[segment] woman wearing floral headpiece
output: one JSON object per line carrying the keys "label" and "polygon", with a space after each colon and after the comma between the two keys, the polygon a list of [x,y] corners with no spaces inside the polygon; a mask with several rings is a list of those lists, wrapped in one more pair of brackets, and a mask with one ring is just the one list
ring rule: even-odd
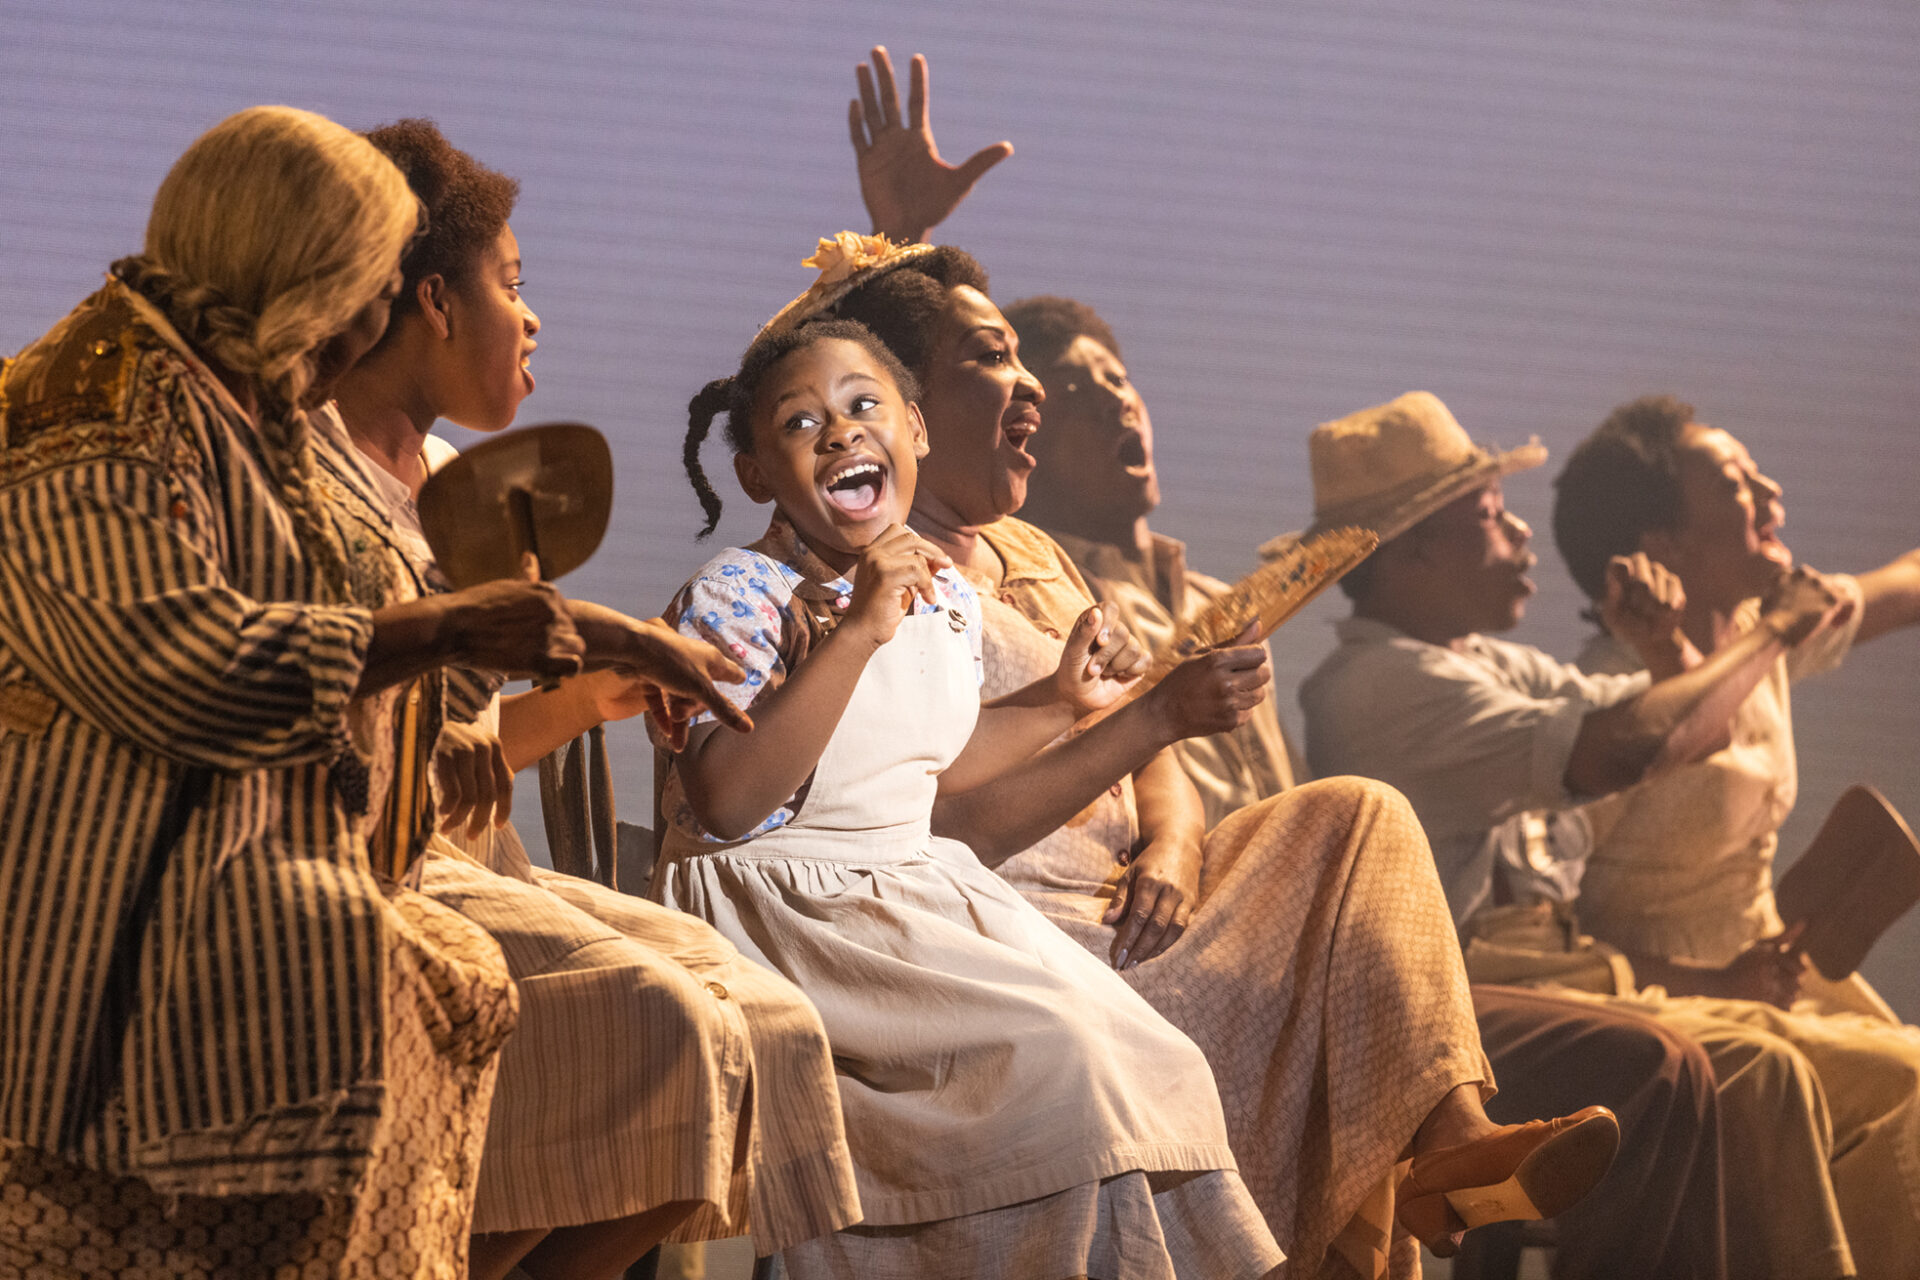
{"label": "woman wearing floral headpiece", "polygon": [[[1169,716],[1126,762],[1103,761],[1072,740],[1054,749],[1055,773],[1011,768],[980,788],[940,798],[934,830],[963,839],[1071,937],[1114,967],[1132,988],[1203,1047],[1219,1084],[1239,1165],[1276,1234],[1306,1274],[1408,1272],[1418,1263],[1410,1240],[1393,1247],[1396,1222],[1446,1252],[1460,1230],[1502,1217],[1554,1215],[1581,1197],[1607,1169],[1618,1130],[1604,1107],[1522,1126],[1496,1126],[1480,1106],[1492,1084],[1449,915],[1421,831],[1405,801],[1388,787],[1348,778],[1313,784],[1238,812],[1208,833],[1196,793],[1163,748],[1223,726]],[[917,246],[887,271],[873,270],[834,304],[834,314],[866,323],[918,379],[932,449],[915,496],[914,523],[981,593],[989,691],[1018,687],[1055,661],[1071,617],[1093,601],[1066,557],[1040,532],[1007,517],[1022,504],[1045,392],[1019,362],[1017,336],[988,297],[980,265],[958,249]],[[1204,661],[1238,709],[1223,727],[1241,724],[1268,684],[1264,648],[1245,644],[1218,649],[1175,670],[1170,684]],[[1467,1188],[1506,1179],[1522,1161],[1564,1173],[1555,1196],[1497,1211],[1464,1208]],[[1395,1165],[1410,1157],[1413,1171],[1401,1182]]]}

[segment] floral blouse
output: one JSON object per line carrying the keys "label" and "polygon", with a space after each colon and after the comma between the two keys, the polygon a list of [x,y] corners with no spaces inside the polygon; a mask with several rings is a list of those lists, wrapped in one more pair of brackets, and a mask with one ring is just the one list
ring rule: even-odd
{"label": "floral blouse", "polygon": [[[743,682],[718,687],[736,706],[749,711],[785,681],[804,646],[797,640],[806,626],[796,591],[814,583],[828,595],[830,609],[843,610],[850,604],[854,585],[819,560],[778,512],[766,534],[748,548],[727,548],[703,566],[678,593],[663,616],[684,635],[708,642],[723,651],[747,672]],[[915,615],[953,610],[964,619],[977,683],[984,683],[983,643],[980,607],[972,587],[951,568],[935,574],[937,604],[915,599]],[[661,803],[661,813],[685,834],[711,842],[720,839],[702,830],[687,803],[676,771],[669,770]],[[782,826],[794,816],[792,802],[781,806],[742,839],[752,839]],[[715,717],[703,712],[692,723],[706,723]]]}

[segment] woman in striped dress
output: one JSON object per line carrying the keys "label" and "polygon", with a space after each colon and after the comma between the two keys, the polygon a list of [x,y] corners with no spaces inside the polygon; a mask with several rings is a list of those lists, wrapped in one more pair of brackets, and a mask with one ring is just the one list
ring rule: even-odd
{"label": "woman in striped dress", "polygon": [[508,583],[391,606],[381,559],[316,486],[304,410],[381,335],[419,208],[400,173],[364,140],[312,113],[262,106],[225,120],[189,147],[158,191],[143,254],[117,262],[106,285],[0,371],[0,1227],[0,1274],[63,1276],[460,1276],[496,1052],[515,1021],[515,998],[496,946],[465,919],[374,872],[404,866],[415,834],[408,787],[392,786],[402,690],[430,734],[442,701],[460,695],[434,673],[447,662],[551,676],[577,670],[581,643],[556,592],[540,583]]}

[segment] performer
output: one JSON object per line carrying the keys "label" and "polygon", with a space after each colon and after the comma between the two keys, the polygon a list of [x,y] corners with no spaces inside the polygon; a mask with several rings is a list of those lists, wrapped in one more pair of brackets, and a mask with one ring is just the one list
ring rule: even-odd
{"label": "performer", "polygon": [[[1920,623],[1920,551],[1913,551],[1863,575],[1820,575],[1825,587],[1844,603],[1833,622],[1780,656],[1734,716],[1731,745],[1586,811],[1597,832],[1580,886],[1585,926],[1630,952],[1722,965],[1783,932],[1772,891],[1777,832],[1796,800],[1797,774],[1788,688],[1792,682],[1838,665],[1856,642]],[[1647,637],[1654,643],[1643,657],[1627,639],[1601,634],[1582,657],[1581,666],[1596,671],[1652,670],[1657,677],[1687,669],[1754,629],[1762,602],[1793,567],[1791,552],[1778,534],[1785,517],[1781,486],[1761,472],[1737,436],[1696,421],[1693,408],[1666,395],[1623,403],[1574,452],[1556,483],[1554,538],[1576,582],[1598,601],[1606,595],[1607,564],[1613,557],[1643,554],[1674,576],[1680,602]],[[1845,1008],[1890,1020],[1892,1014],[1856,975],[1837,988],[1808,971],[1798,985],[1826,1009]]]}
{"label": "performer", "polygon": [[[1310,440],[1318,526],[1359,522],[1387,539],[1349,583],[1355,616],[1339,624],[1339,646],[1303,685],[1309,756],[1315,768],[1366,771],[1404,790],[1429,833],[1452,910],[1471,935],[1505,893],[1575,896],[1578,888],[1575,797],[1607,795],[1712,753],[1738,707],[1780,655],[1830,624],[1837,597],[1811,576],[1787,580],[1767,602],[1757,626],[1691,669],[1650,683],[1647,676],[1587,676],[1539,651],[1488,635],[1516,625],[1531,593],[1529,527],[1504,506],[1499,477],[1545,461],[1537,442],[1501,454],[1477,448],[1437,397],[1417,391],[1317,428]],[[1920,1217],[1885,1207],[1911,1204],[1915,1149],[1876,1165],[1887,1175],[1869,1185],[1846,1176],[1852,1152],[1901,1139],[1871,1131],[1875,1117],[1845,1107],[1814,1046],[1820,1029],[1802,1029],[1767,1003],[1731,998],[1748,991],[1784,1004],[1797,964],[1775,948],[1755,948],[1719,966],[1632,956],[1637,980],[1661,984],[1610,998],[1610,1007],[1642,1011],[1703,1042],[1715,1061],[1728,1170],[1729,1243],[1735,1275],[1820,1277],[1911,1274]],[[1602,613],[1617,632],[1672,635],[1672,614],[1659,605],[1660,583],[1643,557],[1612,561]]]}
{"label": "performer", "polygon": [[[512,765],[539,751],[527,738],[572,737],[611,711],[632,714],[651,702],[696,707],[719,700],[710,680],[742,675],[722,654],[655,621],[637,621],[575,603],[587,640],[625,664],[569,678],[555,691],[510,699],[533,713],[508,720],[512,751],[487,726],[454,726],[463,759],[440,775],[457,783],[442,826],[461,827],[468,811],[479,816],[491,870],[438,839],[424,864],[424,891],[484,926],[499,941],[521,996],[521,1028],[503,1053],[477,1189],[475,1276],[504,1275],[515,1264],[533,1276],[616,1277],[660,1238],[707,1239],[751,1233],[765,1254],[859,1219],[824,1032],[804,996],[691,916],[530,864],[510,827],[485,822],[509,803]],[[326,423],[352,437],[323,456],[334,482],[374,514],[399,562],[395,573],[424,592],[436,578],[413,501],[428,475],[427,449],[452,450],[428,433],[438,417],[484,432],[507,427],[534,383],[528,366],[540,322],[523,298],[521,251],[508,221],[519,185],[451,146],[429,120],[407,120],[371,131],[367,137],[399,166],[427,208],[429,229],[408,248],[400,297],[385,338],[339,383]]]}
{"label": "performer", "polygon": [[[745,738],[703,724],[674,758],[662,806],[670,821],[654,895],[712,921],[745,952],[791,977],[822,1011],[837,1065],[866,1222],[785,1253],[795,1276],[1260,1276],[1282,1260],[1233,1168],[1205,1059],[1101,964],[1055,930],[961,845],[928,832],[936,790],[970,786],[1023,760],[1086,710],[1113,700],[1140,659],[1122,630],[1091,614],[1080,620],[1059,670],[1015,698],[979,703],[979,601],[939,554],[904,527],[926,438],[908,373],[857,325],[804,323],[832,291],[833,269],[751,345],[736,376],[709,385],[693,403],[686,459],[711,523],[720,507],[698,464],[698,444],[722,409],[743,489],[776,508],[768,535],[752,547],[722,552],[681,591],[670,614],[684,632],[726,647],[749,672],[738,697],[753,708],[758,728]],[[1151,712],[1129,708],[1099,727],[1122,751]]]}
{"label": "performer", "polygon": [[435,672],[450,661],[553,678],[577,670],[582,645],[553,589],[526,581],[389,604],[380,564],[318,488],[305,413],[381,334],[420,209],[401,174],[363,139],[309,112],[260,106],[227,118],[188,148],[158,190],[142,254],[116,262],[107,285],[0,371],[0,815],[0,1200],[0,1267],[36,1274],[110,1274],[157,1256],[169,1273],[244,1276],[290,1267],[312,1275],[464,1276],[472,1190],[499,1045],[514,1023],[514,993],[494,943],[460,916],[373,873],[408,857],[403,787],[392,786],[401,688],[424,692],[428,725],[445,689]]}
{"label": "performer", "polygon": [[[1005,316],[1019,336],[1024,361],[1047,390],[1046,429],[1035,436],[1030,449],[1038,465],[1029,482],[1021,519],[1044,530],[1066,554],[1097,598],[1114,603],[1134,634],[1154,649],[1171,642],[1180,623],[1223,595],[1229,584],[1203,573],[1188,561],[1185,544],[1150,527],[1150,517],[1161,501],[1153,425],[1146,404],[1130,377],[1116,336],[1093,308],[1073,298],[1042,296],[1016,301]],[[1276,698],[1270,695],[1235,733],[1181,741],[1173,751],[1201,797],[1208,827],[1216,826],[1236,810],[1293,786],[1298,772],[1280,720]]]}

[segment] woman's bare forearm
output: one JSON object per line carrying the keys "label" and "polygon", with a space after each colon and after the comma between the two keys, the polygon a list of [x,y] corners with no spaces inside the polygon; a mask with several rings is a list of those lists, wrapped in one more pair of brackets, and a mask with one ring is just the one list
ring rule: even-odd
{"label": "woman's bare forearm", "polygon": [[372,616],[373,631],[355,695],[363,698],[457,660],[443,597],[430,596],[378,609]]}
{"label": "woman's bare forearm", "polygon": [[1008,769],[989,781],[956,794],[944,786],[933,810],[933,832],[966,842],[985,865],[992,866],[1027,848],[1076,815],[1106,789],[1142,767],[1175,738],[1150,699],[1135,701],[1074,737],[1039,752],[1024,767]]}
{"label": "woman's bare forearm", "polygon": [[1204,839],[1206,827],[1205,807],[1197,789],[1172,750],[1162,750],[1133,775],[1141,839],[1145,843],[1166,839],[1189,840],[1197,844]]}
{"label": "woman's bare forearm", "polygon": [[1856,576],[1862,595],[1862,615],[1855,634],[1855,644],[1897,629],[1920,624],[1920,550],[1911,551],[1880,568]]}
{"label": "woman's bare forearm", "polygon": [[577,677],[560,682],[553,689],[535,689],[501,698],[499,736],[510,770],[520,771],[601,722],[586,682]]}
{"label": "woman's bare forearm", "polygon": [[[1052,693],[1050,682],[1038,682],[1014,694],[983,706],[976,727],[964,748],[940,778],[943,792],[956,794],[984,784],[1025,762],[1075,724],[1075,711]],[[1048,697],[1039,696],[1035,690],[1044,690]]]}
{"label": "woman's bare forearm", "polygon": [[1742,702],[1765,677],[1787,647],[1777,630],[1763,622],[1686,671],[1654,684],[1635,698],[1588,714],[1582,724],[1566,770],[1566,784],[1573,795],[1608,795],[1638,782],[1655,763],[1682,763],[1704,757],[1724,743],[1727,728]]}

